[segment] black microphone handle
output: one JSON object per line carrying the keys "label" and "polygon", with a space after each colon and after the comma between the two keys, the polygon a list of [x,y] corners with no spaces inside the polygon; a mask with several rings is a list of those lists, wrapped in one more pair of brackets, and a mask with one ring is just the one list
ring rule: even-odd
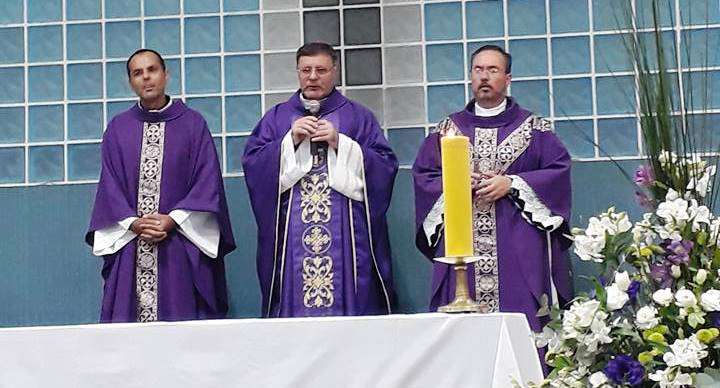
{"label": "black microphone handle", "polygon": [[321,149],[323,152],[323,154],[327,154],[328,143],[324,141],[320,142],[311,142],[311,155],[315,156],[319,155]]}

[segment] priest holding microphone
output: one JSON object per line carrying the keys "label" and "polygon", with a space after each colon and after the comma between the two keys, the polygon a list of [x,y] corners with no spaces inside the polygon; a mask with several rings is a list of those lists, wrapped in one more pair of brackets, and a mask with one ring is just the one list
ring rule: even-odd
{"label": "priest holding microphone", "polygon": [[243,157],[243,168],[258,229],[257,268],[262,294],[262,312],[265,317],[290,317],[350,315],[389,314],[394,296],[392,287],[391,256],[387,231],[386,212],[390,202],[398,162],[373,114],[365,107],[344,97],[335,87],[337,75],[337,55],[331,45],[315,42],[302,45],[295,55],[300,89],[290,99],[269,109],[257,125],[248,140]]}

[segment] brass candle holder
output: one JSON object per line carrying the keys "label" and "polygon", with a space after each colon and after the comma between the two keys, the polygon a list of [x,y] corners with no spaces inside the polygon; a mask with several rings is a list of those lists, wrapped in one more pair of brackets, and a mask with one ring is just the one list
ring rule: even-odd
{"label": "brass candle holder", "polygon": [[449,313],[472,313],[481,311],[481,305],[470,297],[468,286],[466,273],[467,269],[467,265],[479,260],[479,257],[473,256],[465,257],[438,257],[433,260],[447,264],[452,265],[456,276],[455,299],[450,303],[438,308],[438,312]]}

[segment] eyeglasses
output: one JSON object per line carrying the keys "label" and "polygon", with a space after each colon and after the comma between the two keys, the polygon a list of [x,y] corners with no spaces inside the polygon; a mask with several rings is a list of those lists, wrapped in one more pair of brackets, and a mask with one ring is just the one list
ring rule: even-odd
{"label": "eyeglasses", "polygon": [[472,68],[472,72],[478,74],[479,74],[483,73],[487,71],[489,74],[494,75],[500,74],[501,70],[500,68],[496,67],[486,67],[488,68],[480,67],[476,67]]}
{"label": "eyeglasses", "polygon": [[296,70],[304,77],[308,77],[312,75],[313,71],[314,71],[316,75],[321,77],[326,75],[330,73],[331,71],[332,70],[327,68],[321,67],[314,68],[310,67],[304,67]]}

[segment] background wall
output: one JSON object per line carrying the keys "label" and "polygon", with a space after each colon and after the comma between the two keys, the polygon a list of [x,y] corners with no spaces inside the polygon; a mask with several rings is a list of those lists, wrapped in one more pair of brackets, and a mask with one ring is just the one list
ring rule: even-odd
{"label": "background wall", "polygon": [[[106,122],[135,101],[126,81],[124,59],[138,47],[154,48],[165,55],[172,78],[168,91],[204,114],[213,133],[224,171],[234,230],[240,248],[227,258],[233,318],[259,315],[259,293],[254,264],[255,228],[239,161],[246,137],[263,112],[288,97],[297,86],[293,52],[305,41],[326,40],[340,50],[342,66],[340,90],[374,110],[402,164],[396,184],[389,220],[400,312],[423,311],[427,303],[430,264],[414,249],[412,182],[409,170],[420,142],[436,122],[469,101],[468,59],[474,49],[489,42],[508,48],[514,59],[512,92],[523,106],[554,120],[557,131],[574,157],[574,222],[581,227],[592,214],[614,204],[638,216],[631,187],[609,156],[631,173],[639,159],[640,139],[636,122],[636,99],[630,64],[622,44],[624,0],[488,0],[484,1],[256,0],[2,0],[0,8],[0,326],[96,322],[101,286],[98,261],[83,242],[99,169],[99,142]],[[675,68],[680,62],[683,85],[707,86],[707,98],[684,102],[696,109],[707,103],[711,113],[696,116],[711,131],[720,127],[720,53],[712,48],[720,46],[720,11],[715,0],[662,0],[663,39],[679,41],[679,49],[667,58]],[[638,28],[650,26],[649,0],[630,1],[639,16]],[[577,275],[593,269],[575,262]]]}

